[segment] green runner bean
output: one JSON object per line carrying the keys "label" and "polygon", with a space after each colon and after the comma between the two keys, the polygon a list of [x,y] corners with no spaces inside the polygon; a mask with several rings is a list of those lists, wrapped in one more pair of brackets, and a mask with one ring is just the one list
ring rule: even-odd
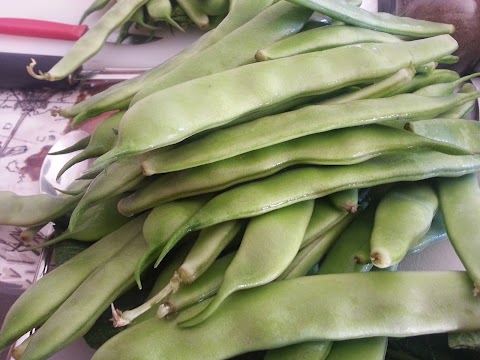
{"label": "green runner bean", "polygon": [[401,39],[393,35],[372,30],[351,26],[326,26],[301,32],[274,43],[266,48],[257,51],[255,58],[259,61],[271,60],[314,51],[319,51],[341,46],[362,43],[375,42],[373,43],[394,42],[401,42]]}
{"label": "green runner bean", "polygon": [[164,21],[181,31],[185,31],[172,17],[172,5],[170,0],[149,0],[146,4],[146,9],[150,17],[155,20],[159,20]]}
{"label": "green runner bean", "polygon": [[359,204],[359,188],[352,188],[330,194],[327,198],[334,206],[340,209],[349,213],[354,213],[357,211]]}
{"label": "green runner bean", "polygon": [[36,63],[33,59],[27,69],[30,75],[38,79],[52,81],[63,79],[72,73],[78,68],[87,60],[100,50],[109,35],[131,17],[135,11],[147,2],[147,0],[121,0],[112,6],[95,25],[90,28],[81,38],[77,40],[73,46],[65,56],[46,73],[36,74],[33,69]]}
{"label": "green runner bean", "polygon": [[92,4],[88,7],[82,15],[81,19],[79,20],[79,24],[82,24],[87,17],[91,14],[102,9],[106,7],[110,1],[111,0],[94,0]]}
{"label": "green runner bean", "polygon": [[[254,118],[263,112],[265,115],[276,111],[279,106],[285,109],[285,103],[314,95],[324,94],[347,86],[383,78],[411,64],[415,66],[424,63],[430,59],[451,53],[457,48],[457,42],[447,35],[396,44],[365,44],[332,49],[317,53],[309,53],[265,62],[255,63],[189,81],[157,92],[132,105],[121,120],[118,138],[115,148],[96,160],[98,165],[123,157],[141,153],[173,144],[204,131],[232,123]],[[311,72],[319,73],[318,77],[312,78]],[[356,59],[355,66],[350,62],[352,57]],[[474,94],[461,94],[469,97]],[[157,120],[160,113],[162,121]]]}
{"label": "green runner bean", "polygon": [[83,138],[74,144],[68,147],[58,151],[53,152],[49,152],[49,155],[61,155],[66,154],[80,150],[82,150],[86,148],[90,141],[91,137],[90,135]]}
{"label": "green runner bean", "polygon": [[419,74],[415,75],[413,79],[407,84],[402,87],[390,95],[391,96],[400,94],[405,93],[411,93],[423,87],[438,83],[442,83],[455,81],[460,77],[458,73],[454,71],[445,69],[435,69],[432,73],[428,74]]}
{"label": "green runner bean", "polygon": [[200,6],[199,2],[196,0],[176,0],[178,5],[187,15],[192,22],[197,25],[198,29],[204,30],[208,29],[209,23],[209,18],[207,14],[203,10]]}
{"label": "green runner bean", "polygon": [[422,88],[414,92],[417,94],[425,96],[446,96],[453,93],[456,88],[464,82],[473,78],[480,76],[480,73],[474,73],[469,75],[468,75],[451,82],[437,84],[433,84]]}
{"label": "green runner bean", "polygon": [[21,358],[26,360],[39,359],[45,359],[82,336],[87,332],[112,301],[135,284],[133,273],[138,260],[146,250],[146,244],[140,231],[134,238],[88,276],[83,282],[29,339],[29,343]]}
{"label": "green runner bean", "polygon": [[58,113],[65,117],[75,117],[75,123],[79,123],[87,118],[101,114],[107,111],[126,108],[130,102],[131,98],[146,85],[145,83],[162,76],[193,56],[195,54],[202,51],[226,36],[229,33],[246,23],[258,14],[273,4],[275,0],[257,0],[253,2],[247,2],[240,0],[231,0],[230,11],[222,22],[214,29],[208,32],[186,49],[171,58],[167,61],[144,73],[134,78],[112,86],[105,90],[77,104],[65,109],[61,109]]}
{"label": "green runner bean", "polygon": [[298,164],[335,165],[358,163],[380,155],[397,152],[406,149],[419,149],[426,148],[454,154],[465,154],[470,152],[462,150],[461,141],[450,147],[439,137],[433,142],[424,137],[414,135],[410,132],[381,125],[372,124],[361,127],[355,127],[335,130],[303,137],[216,162],[176,172],[164,174],[122,200],[118,204],[119,211],[126,216],[151,208],[164,202],[199,194],[225,189],[237,184],[268,176],[285,168]]}
{"label": "green runner bean", "polygon": [[179,327],[176,322],[181,321],[182,314],[176,320],[150,319],[125,330],[102,346],[93,356],[93,360],[118,360],[135,358],[152,360],[169,358],[194,359],[223,359],[250,351],[268,349],[305,341],[320,340],[341,340],[365,337],[386,336],[400,337],[480,328],[480,306],[478,299],[468,296],[471,284],[466,274],[459,272],[375,272],[311,276],[272,283],[233,294],[211,318],[197,326],[186,328]]}
{"label": "green runner bean", "polygon": [[360,338],[362,339],[347,340],[334,342],[332,347],[326,359],[327,360],[361,360],[365,359],[374,360],[384,360],[386,353],[388,341],[388,337],[380,336],[382,337]]}
{"label": "green runner bean", "polygon": [[372,262],[376,267],[383,268],[398,264],[404,257],[411,246],[426,234],[431,225],[434,216],[438,208],[438,199],[432,187],[425,183],[409,183],[405,184],[401,184],[390,189],[380,201],[375,214],[375,219],[370,242],[371,252],[370,257]]}
{"label": "green runner bean", "polygon": [[480,294],[480,270],[478,263],[477,255],[479,251],[479,243],[478,238],[480,234],[478,220],[476,216],[480,202],[480,189],[477,177],[473,174],[450,179],[445,179],[441,178],[437,179],[437,184],[440,206],[443,213],[446,228],[448,236],[457,254],[474,284],[474,295]]}
{"label": "green runner bean", "polygon": [[[369,99],[350,102],[347,110],[343,104],[317,105],[308,106],[298,110],[262,118],[247,123],[216,131],[190,143],[178,147],[164,153],[158,153],[151,156],[147,155],[142,164],[143,172],[148,174],[173,171],[201,165],[228,158],[251,151],[315,133],[319,133],[337,129],[401,119],[418,120],[431,118],[454,107],[462,104],[480,96],[480,92],[474,93],[456,94],[445,97],[424,97],[412,94],[403,94],[383,99]],[[321,119],[321,121],[312,121],[312,119]]]}
{"label": "green runner bean", "polygon": [[182,322],[181,326],[193,326],[205,321],[212,315],[231,294],[237,291],[260,286],[273,281],[284,272],[296,255],[300,247],[313,210],[314,203],[312,199],[289,206],[250,219],[239,247],[231,263],[225,272],[222,282],[214,298],[204,310],[192,318]]}
{"label": "green runner bean", "polygon": [[326,360],[329,353],[333,342],[327,341],[311,341],[307,342],[296,344],[291,345],[277,349],[273,349],[267,352],[263,360]]}
{"label": "green runner bean", "polygon": [[352,187],[364,188],[376,185],[401,181],[415,181],[440,176],[458,176],[479,171],[480,167],[480,155],[449,155],[428,151],[416,153],[409,152],[380,157],[358,164],[347,166],[307,167],[288,170],[264,179],[241,185],[215,196],[180,228],[175,232],[165,245],[157,261],[157,265],[173,246],[187,233],[222,222],[230,220],[255,216],[299,202],[320,197]]}
{"label": "green runner bean", "polygon": [[386,13],[380,13],[370,12],[361,8],[354,6],[343,0],[289,0],[290,2],[307,7],[313,10],[341,21],[349,24],[398,35],[405,35],[417,37],[424,37],[442,34],[449,34],[454,32],[454,26],[449,24],[444,24],[436,22],[432,22],[405,17],[401,17]]}
{"label": "green runner bean", "polygon": [[74,291],[92,272],[110,258],[126,244],[130,242],[142,229],[145,216],[143,215],[132,220],[119,229],[106,236],[60,266],[45,275],[22,294],[12,306],[4,319],[0,333],[0,350],[4,348],[30,330],[42,324]]}

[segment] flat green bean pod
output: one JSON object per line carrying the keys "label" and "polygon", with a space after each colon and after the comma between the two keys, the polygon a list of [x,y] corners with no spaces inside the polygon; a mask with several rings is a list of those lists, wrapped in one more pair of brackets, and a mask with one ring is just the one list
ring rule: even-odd
{"label": "flat green bean pod", "polygon": [[438,208],[438,199],[436,194],[432,187],[425,183],[413,183],[401,184],[390,189],[380,201],[376,210],[374,224],[370,241],[371,251],[370,257],[372,262],[376,267],[383,268],[398,264],[404,257],[411,246],[426,234],[430,227],[434,216]]}
{"label": "flat green bean pod", "polygon": [[135,11],[147,2],[147,0],[121,0],[112,6],[95,25],[90,28],[73,46],[65,56],[46,73],[35,74],[33,69],[36,64],[34,60],[27,68],[29,74],[38,79],[52,81],[63,79],[72,73],[78,68],[87,60],[100,50],[109,35],[131,17]]}
{"label": "flat green bean pod", "polygon": [[119,229],[106,236],[60,266],[49,272],[22,294],[12,306],[4,319],[0,333],[0,350],[4,348],[27,332],[43,323],[74,291],[93,271],[111,257],[141,231],[146,217],[142,215],[132,220]]}
{"label": "flat green bean pod", "polygon": [[[217,162],[175,172],[164,174],[122,200],[118,204],[119,211],[126,216],[154,207],[164,202],[199,194],[225,189],[237,184],[268,176],[288,167],[300,164],[331,165],[344,165],[358,163],[380,155],[398,152],[407,149],[430,149],[453,154],[463,154],[470,153],[462,149],[461,142],[457,142],[454,146],[449,147],[449,142],[441,141],[440,137],[433,141],[404,130],[381,125],[372,124],[361,127],[354,127],[330,131],[307,136],[250,152]],[[356,204],[344,205],[352,209]]]}
{"label": "flat green bean pod", "polygon": [[[242,26],[228,34],[223,38],[203,51],[197,54],[167,74],[157,79],[153,79],[143,86],[141,90],[133,97],[130,106],[136,103],[142,99],[159,91],[183,82],[255,62],[254,53],[260,48],[300,31],[303,26],[312,14],[311,10],[284,1],[280,1],[266,9]],[[239,42],[243,46],[238,46]]]}
{"label": "flat green bean pod", "polygon": [[94,355],[93,360],[118,360],[135,358],[152,360],[174,358],[187,359],[224,359],[250,351],[275,348],[305,341],[322,340],[340,340],[382,336],[400,337],[480,328],[480,303],[470,295],[471,283],[467,274],[460,272],[375,272],[365,273],[322,275],[275,282],[256,288],[238,292],[227,299],[221,308],[206,321],[194,327],[184,328],[178,326],[177,322],[182,320],[182,314],[175,320],[150,319],[127,329],[104,344]]}
{"label": "flat green bean pod", "polygon": [[206,33],[196,41],[189,47],[166,61],[141,75],[114,85],[103,91],[83,101],[68,108],[58,111],[59,114],[65,117],[75,117],[75,123],[79,123],[87,118],[98,115],[111,110],[123,109],[127,107],[132,97],[145,86],[145,82],[155,79],[162,76],[170,71],[183,62],[186,61],[195,54],[202,51],[226,36],[230,32],[246,23],[265,9],[273,4],[275,0],[258,0],[254,2],[247,2],[240,0],[232,0],[230,6],[230,11],[221,23],[214,29]]}
{"label": "flat green bean pod", "polygon": [[237,291],[260,286],[275,280],[288,266],[295,257],[299,249],[313,210],[314,200],[308,200],[253,218],[249,221],[240,245],[231,263],[225,272],[222,282],[214,298],[205,309],[194,317],[182,322],[180,326],[193,326],[208,319],[232,293]]}
{"label": "flat green bean pod", "polygon": [[[162,153],[157,153],[146,157],[142,164],[143,171],[147,174],[174,171],[209,163],[228,158],[254,150],[313,134],[337,129],[391,121],[400,119],[414,121],[424,119],[430,119],[441,113],[478,97],[480,93],[456,94],[445,97],[423,97],[412,94],[404,94],[382,99],[371,99],[359,100],[350,102],[347,111],[344,104],[316,105],[308,106],[294,111],[265,117],[232,127],[218,130],[199,139]],[[315,122],[311,119],[322,119]]]}
{"label": "flat green bean pod", "polygon": [[405,35],[419,37],[424,37],[442,34],[449,34],[454,32],[454,25],[446,24],[396,16],[388,13],[374,13],[352,5],[343,0],[289,0],[290,2],[304,6],[340,21],[349,24],[398,35]]}
{"label": "flat green bean pod", "polygon": [[115,299],[135,284],[133,273],[138,260],[144,253],[146,249],[146,244],[141,233],[137,233],[133,239],[93,272],[83,282],[30,338],[29,343],[21,357],[23,359],[45,359],[82,336],[89,330],[96,320]]}
{"label": "flat green bean pod", "polygon": [[346,25],[344,26],[327,26],[304,31],[279,41],[266,48],[257,51],[255,58],[259,61],[270,60],[309,52],[318,51],[351,44],[372,42],[376,43],[391,42],[401,42],[401,39],[393,35],[373,30]]}
{"label": "flat green bean pod", "polygon": [[[132,105],[122,119],[119,128],[118,140],[114,148],[97,160],[96,165],[104,164],[122,157],[133,155],[174,144],[198,133],[235,122],[250,120],[262,114],[266,115],[277,111],[278,107],[285,108],[285,104],[302,98],[323,94],[348,86],[378,79],[388,76],[409,65],[420,65],[433,58],[448,54],[457,48],[457,42],[447,34],[437,37],[396,44],[366,44],[337,48],[315,53],[310,53],[264,62],[255,63],[196,79],[157,92]],[[356,58],[355,67],[350,60],[352,57]],[[320,74],[312,78],[312,72]],[[161,113],[161,121],[156,120]]]}
{"label": "flat green bean pod", "polygon": [[336,207],[344,211],[354,213],[357,211],[359,204],[359,188],[351,188],[343,191],[336,192],[328,196],[328,200]]}
{"label": "flat green bean pod", "polygon": [[445,179],[441,178],[437,179],[437,185],[440,203],[443,214],[448,236],[457,254],[474,284],[474,295],[480,294],[480,269],[478,265],[479,242],[478,238],[480,234],[479,229],[479,223],[476,215],[480,201],[480,189],[477,177],[473,174],[457,177],[459,178]]}
{"label": "flat green bean pod", "polygon": [[380,157],[358,164],[348,166],[306,167],[288,170],[264,179],[241,185],[215,196],[180,228],[172,236],[165,245],[157,261],[157,265],[173,246],[187,233],[222,222],[230,220],[255,216],[299,202],[320,197],[353,187],[365,188],[376,185],[401,181],[414,181],[441,176],[458,176],[479,171],[480,167],[480,155],[448,155],[440,153],[426,151],[419,153],[405,153]]}
{"label": "flat green bean pod", "polygon": [[476,121],[460,119],[454,119],[436,118],[436,119],[416,121],[406,124],[405,128],[417,134],[433,140],[439,140],[442,142],[450,144],[454,146],[462,144],[463,148],[471,153],[480,153],[480,144],[478,140],[480,136],[480,124]]}

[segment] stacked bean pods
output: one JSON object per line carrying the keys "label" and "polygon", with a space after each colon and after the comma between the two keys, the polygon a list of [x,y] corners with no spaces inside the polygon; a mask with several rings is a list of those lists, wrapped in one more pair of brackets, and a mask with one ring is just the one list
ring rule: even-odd
{"label": "stacked bean pods", "polygon": [[[14,351],[17,359],[45,359],[87,332],[106,309],[111,309],[113,326],[126,328],[98,349],[93,359],[222,359],[261,350],[266,359],[384,359],[388,337],[480,330],[479,265],[475,255],[480,249],[480,228],[475,216],[480,204],[480,191],[475,173],[480,171],[480,124],[464,118],[480,94],[455,72],[436,68],[438,64],[455,62],[456,41],[450,36],[452,26],[367,12],[350,0],[233,1],[224,20],[184,52],[137,78],[122,83],[58,113],[73,118],[75,124],[103,112],[119,110],[98,127],[92,137],[67,150],[86,149],[61,170],[90,157],[97,160],[64,194],[21,197],[9,192],[0,193],[0,223],[24,226],[30,231],[67,216],[69,228],[46,244],[72,239],[93,242],[89,247],[42,278],[20,297],[9,312],[0,331],[0,348],[6,347],[32,328],[40,328]],[[407,254],[449,237],[467,272],[394,272]],[[157,279],[146,302],[135,308],[116,308],[117,299],[129,289],[142,288],[151,274]],[[330,25],[309,21],[314,10],[333,19]]]}

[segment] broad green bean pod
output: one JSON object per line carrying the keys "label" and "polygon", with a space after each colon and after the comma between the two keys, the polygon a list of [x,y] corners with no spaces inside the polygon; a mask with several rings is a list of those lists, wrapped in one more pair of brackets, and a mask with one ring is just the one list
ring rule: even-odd
{"label": "broad green bean pod", "polygon": [[[266,9],[242,26],[228,34],[223,38],[208,48],[194,56],[169,73],[151,81],[143,86],[141,90],[133,97],[130,106],[156,92],[187,81],[255,62],[254,54],[260,48],[300,31],[303,26],[311,15],[312,11],[284,1],[280,1]],[[238,46],[239,42],[243,46]]]}
{"label": "broad green bean pod", "polygon": [[374,13],[352,5],[343,0],[289,0],[290,2],[307,7],[330,17],[348,24],[397,35],[404,35],[418,37],[422,37],[433,36],[441,34],[449,34],[454,32],[454,26],[449,24],[445,24],[392,15],[388,13]]}
{"label": "broad green bean pod", "polygon": [[173,246],[187,233],[222,222],[230,220],[255,216],[299,202],[317,198],[352,187],[366,188],[372,186],[400,181],[415,181],[440,176],[451,177],[475,172],[480,169],[480,157],[476,155],[448,155],[440,153],[426,151],[419,153],[403,153],[375,158],[362,163],[349,166],[307,167],[288,170],[264,179],[241,185],[217,195],[208,202],[180,228],[174,233],[165,245],[157,261],[157,265]]}
{"label": "broad green bean pod", "polygon": [[131,327],[104,344],[94,355],[93,360],[144,358],[152,360],[169,358],[194,359],[223,359],[250,351],[274,348],[305,341],[326,340],[333,341],[366,337],[387,336],[399,337],[453,331],[478,329],[480,325],[480,303],[470,295],[471,283],[467,275],[461,272],[375,272],[310,276],[297,279],[275,282],[256,288],[235,293],[206,321],[196,326],[188,328],[179,327],[176,323],[182,320],[182,314],[175,320],[151,319]]}
{"label": "broad green bean pod", "polygon": [[257,51],[255,58],[259,61],[263,61],[275,59],[316,51],[320,51],[336,47],[355,44],[372,42],[376,43],[391,42],[402,42],[400,38],[393,35],[373,30],[351,26],[337,26],[326,26],[301,32],[274,43],[266,48]]}
{"label": "broad green bean pod", "polygon": [[227,13],[229,10],[229,0],[198,0],[202,8],[208,15],[213,16],[223,15]]}
{"label": "broad green bean pod", "polygon": [[[350,102],[347,112],[343,104],[313,105],[297,110],[276,115],[265,117],[225,129],[220,129],[197,140],[162,153],[147,155],[142,164],[143,171],[147,174],[174,171],[209,163],[228,158],[254,150],[313,134],[337,129],[391,121],[399,119],[413,121],[424,119],[430,119],[441,113],[478,97],[480,92],[464,94],[456,94],[445,97],[423,97],[412,94],[403,94],[383,99],[367,99]],[[312,121],[312,119],[322,119],[322,121]]]}
{"label": "broad green bean pod", "polygon": [[477,257],[479,244],[477,240],[480,234],[478,229],[479,225],[476,215],[480,201],[480,189],[477,177],[473,174],[457,177],[459,178],[445,179],[441,178],[437,179],[437,189],[440,203],[440,207],[443,213],[446,228],[448,236],[457,254],[474,284],[474,295],[480,294],[480,270]]}
{"label": "broad green bean pod", "polygon": [[208,16],[199,5],[199,2],[196,0],[176,0],[177,3],[192,21],[192,22],[196,24],[199,29],[204,30],[208,29],[209,23],[209,18]]}
{"label": "broad green bean pod", "polygon": [[404,257],[411,246],[426,234],[430,227],[434,216],[438,208],[438,199],[432,187],[425,183],[409,183],[396,186],[390,189],[380,201],[376,210],[374,224],[370,241],[371,252],[370,257],[372,262],[376,267],[383,268],[398,264]]}
{"label": "broad green bean pod", "polygon": [[148,0],[121,0],[115,4],[103,15],[101,19],[86,32],[73,46],[65,56],[46,73],[36,74],[33,69],[36,63],[34,60],[27,68],[29,74],[38,79],[52,81],[64,79],[72,73],[78,68],[87,60],[100,50],[109,35],[131,17],[136,10],[145,4]]}
{"label": "broad green bean pod", "polygon": [[135,284],[133,273],[138,260],[144,253],[146,249],[146,244],[141,233],[137,233],[133,239],[93,272],[82,283],[30,338],[27,347],[21,357],[23,359],[45,359],[66,346],[86,333],[111,302]]}
{"label": "broad green bean pod", "polygon": [[[447,35],[396,44],[365,44],[349,47],[344,47],[264,62],[250,64],[180,84],[155,93],[131,106],[122,119],[119,128],[118,140],[114,148],[97,160],[97,166],[122,157],[133,155],[174,144],[200,132],[236,122],[244,121],[282,109],[290,102],[306,97],[323,94],[351,85],[374,80],[388,76],[412,63],[413,66],[424,63],[429,59],[448,54],[457,48],[457,42]],[[350,57],[355,57],[357,66],[352,66]],[[319,73],[318,77],[312,78],[311,72]],[[161,114],[162,121],[156,121],[157,114]]]}
{"label": "broad green bean pod", "polygon": [[265,356],[263,360],[326,360],[331,348],[332,342],[328,341],[311,341],[307,342],[296,344],[291,345],[277,349],[273,349],[268,351]]}
{"label": "broad green bean pod", "polygon": [[[373,124],[360,127],[354,127],[330,131],[307,136],[250,152],[217,162],[161,175],[150,183],[120,201],[118,207],[121,213],[128,216],[153,207],[165,202],[194,195],[225,189],[237,184],[268,176],[288,167],[300,164],[331,165],[342,165],[358,163],[380,155],[398,152],[407,149],[430,149],[453,154],[462,154],[469,153],[462,149],[460,141],[449,148],[448,142],[442,140],[438,137],[435,142],[407,131],[386,126]],[[345,206],[352,208],[353,203]]]}
{"label": "broad green bean pod", "polygon": [[4,348],[27,332],[43,323],[75,290],[92,272],[110,258],[125,245],[129,243],[142,229],[145,216],[143,215],[132,220],[119,229],[106,236],[79,254],[44,276],[21,295],[10,309],[3,322],[0,332],[0,350]]}
{"label": "broad green bean pod", "polygon": [[64,117],[74,117],[77,124],[90,117],[98,115],[110,110],[123,109],[127,107],[132,97],[145,86],[145,82],[162,76],[170,71],[183,62],[187,60],[195,54],[207,48],[218,41],[237,28],[246,23],[274,3],[274,0],[258,0],[254,2],[247,2],[240,0],[232,0],[229,12],[223,21],[214,29],[205,34],[192,45],[168,60],[143,74],[131,79],[112,86],[108,89],[97,94],[83,101],[68,108],[62,109],[57,112]]}
{"label": "broad green bean pod", "polygon": [[231,294],[237,291],[260,286],[273,281],[285,271],[298,252],[312,213],[314,204],[314,200],[308,200],[264,214],[254,218],[250,219],[239,247],[231,263],[225,272],[222,282],[214,298],[205,309],[194,317],[182,322],[180,326],[193,326],[205,321],[210,317]]}

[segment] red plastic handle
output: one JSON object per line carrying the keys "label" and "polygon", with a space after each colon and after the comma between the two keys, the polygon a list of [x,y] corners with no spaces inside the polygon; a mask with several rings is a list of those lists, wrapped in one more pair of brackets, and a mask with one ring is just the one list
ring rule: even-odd
{"label": "red plastic handle", "polygon": [[48,21],[16,18],[0,18],[0,33],[12,35],[23,36],[46,38],[68,40],[78,40],[88,29],[88,25],[73,25]]}

